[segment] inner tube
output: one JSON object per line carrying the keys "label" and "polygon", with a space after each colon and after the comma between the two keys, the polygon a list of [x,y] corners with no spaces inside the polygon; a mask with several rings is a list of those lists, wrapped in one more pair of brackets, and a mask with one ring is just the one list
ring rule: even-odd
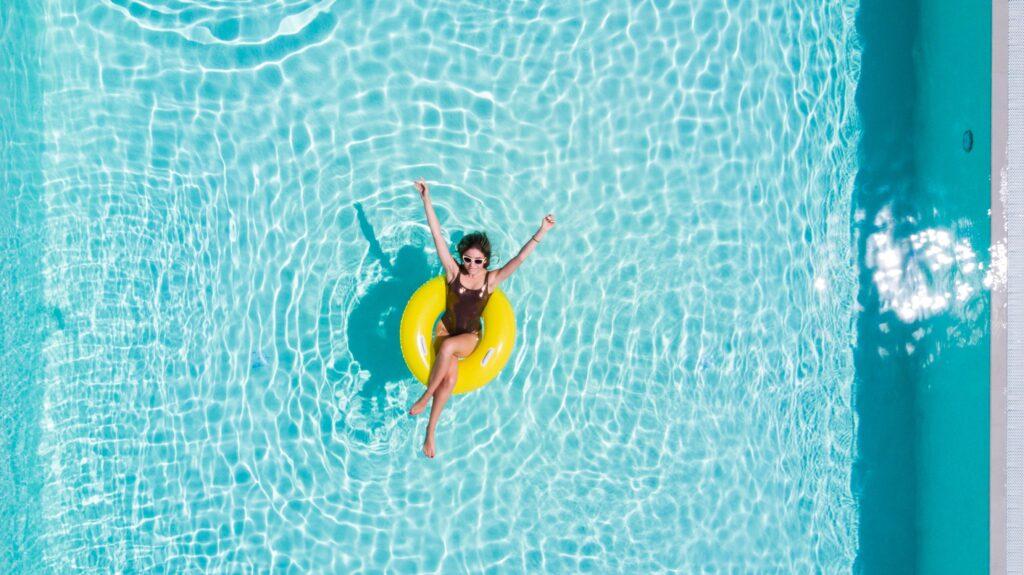
{"label": "inner tube", "polygon": [[[457,382],[452,393],[460,394],[475,390],[487,384],[497,376],[507,363],[514,346],[516,327],[515,317],[510,303],[500,287],[494,289],[482,314],[483,329],[475,350],[467,357],[459,359]],[[407,303],[400,322],[400,344],[403,357],[412,374],[424,385],[428,384],[429,374],[435,358],[433,339],[435,322],[445,310],[446,296],[446,278],[443,274],[427,281],[416,290]]]}

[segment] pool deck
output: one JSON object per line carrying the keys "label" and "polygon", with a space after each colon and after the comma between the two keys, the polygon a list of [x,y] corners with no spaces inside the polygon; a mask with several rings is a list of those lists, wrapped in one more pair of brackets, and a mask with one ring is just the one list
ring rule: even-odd
{"label": "pool deck", "polygon": [[1024,262],[1024,118],[1024,1],[996,0],[992,6],[992,25],[991,240],[993,246],[1006,245],[1006,285],[995,283],[991,292],[991,335],[990,452],[990,573],[1024,573],[1024,361],[1021,356],[1024,351],[1024,270],[1019,264]]}

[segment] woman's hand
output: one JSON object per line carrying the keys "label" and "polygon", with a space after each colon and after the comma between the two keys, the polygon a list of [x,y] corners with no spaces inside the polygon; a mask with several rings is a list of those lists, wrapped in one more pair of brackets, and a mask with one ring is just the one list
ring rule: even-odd
{"label": "woman's hand", "polygon": [[542,221],[540,229],[545,232],[555,225],[555,218],[553,214],[547,214]]}
{"label": "woman's hand", "polygon": [[413,181],[414,185],[420,195],[421,199],[426,200],[429,196],[429,189],[424,179],[421,177],[419,181]]}

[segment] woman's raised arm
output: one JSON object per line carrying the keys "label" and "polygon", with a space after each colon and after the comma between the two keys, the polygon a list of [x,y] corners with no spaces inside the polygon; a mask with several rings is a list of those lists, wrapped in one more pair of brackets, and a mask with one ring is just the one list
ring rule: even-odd
{"label": "woman's raised arm", "polygon": [[497,271],[493,277],[492,282],[495,285],[507,279],[519,266],[533,250],[547,232],[555,223],[555,219],[553,214],[548,214],[543,219],[540,227],[527,242],[523,245],[518,254]]}
{"label": "woman's raised arm", "polygon": [[434,211],[429,194],[429,189],[422,177],[420,180],[413,182],[417,189],[424,203],[424,207],[432,237],[440,260],[447,273],[453,275],[458,272],[458,265],[452,256],[443,237],[438,219]]}

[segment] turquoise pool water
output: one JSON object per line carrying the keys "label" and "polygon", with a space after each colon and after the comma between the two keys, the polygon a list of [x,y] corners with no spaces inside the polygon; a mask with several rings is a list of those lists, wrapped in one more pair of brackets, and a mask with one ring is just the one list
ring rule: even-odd
{"label": "turquoise pool water", "polygon": [[[857,147],[855,2],[527,3],[423,3],[389,7],[331,2],[52,1],[33,8],[3,4],[1,75],[14,94],[0,106],[4,213],[0,215],[3,331],[0,562],[15,572],[448,573],[849,572],[857,550],[857,511],[851,489],[855,428],[852,400],[857,279],[850,220]],[[505,287],[519,317],[518,344],[505,372],[489,387],[450,401],[439,424],[437,460],[419,454],[426,420],[403,415],[422,389],[403,365],[397,341],[399,315],[412,290],[440,270],[411,179],[427,177],[443,227],[453,242],[472,229],[489,231],[500,263],[508,261],[550,211],[560,222]]]}
{"label": "turquoise pool water", "polygon": [[854,491],[858,501],[859,537],[856,573],[985,573],[989,571],[989,289],[1005,283],[1005,252],[990,244],[990,87],[991,5],[960,0],[901,2],[862,0],[856,21],[863,62],[857,92],[861,137],[853,227],[861,263],[854,405],[858,416],[857,456],[854,466]]}

